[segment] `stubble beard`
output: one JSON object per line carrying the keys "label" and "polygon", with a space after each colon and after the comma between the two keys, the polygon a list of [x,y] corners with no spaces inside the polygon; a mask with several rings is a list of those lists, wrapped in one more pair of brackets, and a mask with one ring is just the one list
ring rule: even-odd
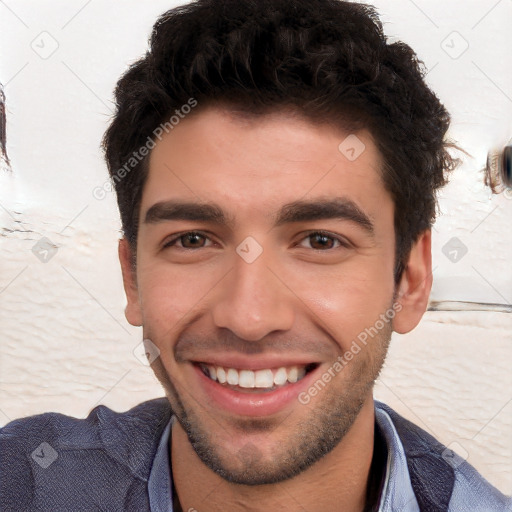
{"label": "stubble beard", "polygon": [[[262,454],[261,450],[249,441],[234,455],[226,448],[215,442],[215,433],[206,427],[205,417],[210,417],[213,428],[223,428],[203,404],[181,385],[177,386],[173,383],[159,356],[151,365],[166,394],[176,418],[187,435],[189,442],[200,459],[206,466],[229,482],[251,486],[278,483],[294,477],[309,468],[336,447],[351,428],[372,391],[384,363],[393,329],[390,321],[341,371],[336,377],[319,392],[317,398],[306,405],[301,404],[298,399],[296,408],[310,408],[306,417],[299,423],[292,424],[293,413],[280,424],[264,418],[237,418],[231,423],[237,433],[267,433],[271,435],[273,431],[289,426],[283,441],[283,435],[270,456]],[[351,372],[343,382],[343,386],[336,386],[336,380],[345,372]],[[373,351],[372,358],[363,356],[368,349]]]}

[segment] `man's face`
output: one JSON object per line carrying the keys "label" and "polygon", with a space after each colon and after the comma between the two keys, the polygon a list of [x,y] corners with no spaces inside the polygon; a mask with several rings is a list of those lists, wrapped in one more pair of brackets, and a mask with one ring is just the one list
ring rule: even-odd
{"label": "man's face", "polygon": [[[166,391],[174,411],[195,450],[206,465],[228,480],[249,484],[276,482],[300,473],[335,447],[352,425],[362,407],[372,400],[372,387],[382,365],[392,329],[391,322],[377,322],[391,308],[395,290],[393,276],[395,247],[393,202],[380,177],[381,158],[368,132],[356,133],[359,141],[331,127],[280,114],[246,120],[212,108],[185,119],[158,143],[151,154],[148,179],[142,195],[137,251],[136,292],[128,296],[127,318],[132,324],[143,324],[143,333],[161,352],[152,365]],[[380,326],[349,362],[343,356],[362,332]],[[308,401],[303,398],[310,388],[330,370],[332,378]],[[214,212],[198,206],[178,208],[177,204],[214,205]],[[224,374],[243,385],[220,384]],[[335,360],[342,361],[343,370],[333,371]]]}

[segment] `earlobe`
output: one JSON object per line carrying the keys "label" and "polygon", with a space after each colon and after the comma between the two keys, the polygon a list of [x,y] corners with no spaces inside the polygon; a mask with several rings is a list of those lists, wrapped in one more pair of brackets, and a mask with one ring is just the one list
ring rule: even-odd
{"label": "earlobe", "polygon": [[131,248],[125,237],[119,240],[118,253],[122,272],[124,288],[127,300],[127,305],[125,309],[125,316],[127,320],[131,325],[138,326],[142,326],[142,316],[139,299],[135,272],[132,266]]}
{"label": "earlobe", "polygon": [[431,231],[426,229],[418,238],[411,249],[407,263],[398,286],[398,292],[396,300],[401,306],[394,319],[393,326],[394,331],[403,334],[409,332],[417,326],[426,310],[432,285]]}

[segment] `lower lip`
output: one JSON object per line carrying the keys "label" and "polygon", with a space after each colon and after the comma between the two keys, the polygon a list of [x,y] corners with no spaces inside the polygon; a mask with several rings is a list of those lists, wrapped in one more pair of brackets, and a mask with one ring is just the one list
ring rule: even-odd
{"label": "lower lip", "polygon": [[273,414],[279,412],[291,403],[298,400],[298,396],[303,390],[307,389],[315,378],[320,366],[308,373],[299,381],[295,383],[290,383],[285,386],[272,391],[268,391],[259,393],[255,391],[249,393],[238,391],[220,384],[206,376],[201,369],[199,365],[193,364],[194,369],[198,375],[200,384],[205,393],[213,402],[224,410],[234,414],[249,416],[264,416]]}

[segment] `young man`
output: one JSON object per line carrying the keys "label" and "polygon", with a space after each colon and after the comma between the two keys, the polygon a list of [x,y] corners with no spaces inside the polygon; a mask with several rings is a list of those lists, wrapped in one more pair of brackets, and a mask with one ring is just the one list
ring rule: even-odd
{"label": "young man", "polygon": [[120,414],[99,406],[83,421],[51,413],[11,422],[2,430],[1,510],[266,511],[510,511],[512,503],[456,455],[388,407],[373,400],[372,389],[384,361],[392,331],[407,333],[417,325],[426,309],[431,283],[430,229],[435,216],[435,194],[455,165],[447,151],[448,113],[425,84],[414,52],[404,43],[387,44],[375,11],[368,6],[333,0],[202,0],[164,13],[154,27],[150,51],[123,76],[116,87],[117,112],[104,140],[109,170],[116,189],[124,232],[119,252],[127,300],[126,316],[131,325],[142,326],[148,358],[167,395]]}

